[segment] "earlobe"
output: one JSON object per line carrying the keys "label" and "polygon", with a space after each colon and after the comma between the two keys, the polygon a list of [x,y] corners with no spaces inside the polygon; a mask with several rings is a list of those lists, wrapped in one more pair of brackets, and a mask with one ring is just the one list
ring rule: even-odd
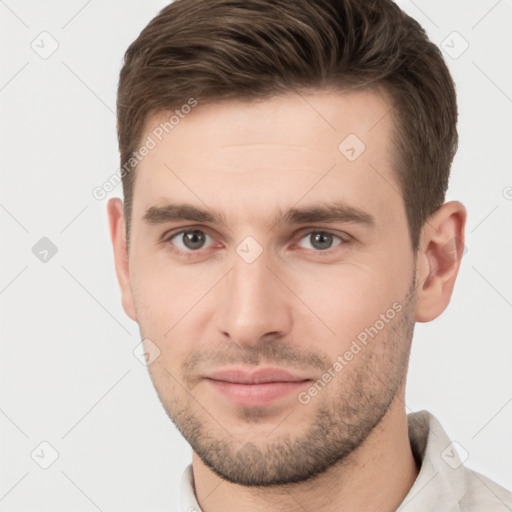
{"label": "earlobe", "polygon": [[452,201],[442,205],[426,222],[422,231],[420,243],[420,250],[417,260],[416,322],[428,322],[438,317],[448,306],[459,270],[462,257],[465,251],[465,226],[467,214],[465,207],[459,201]]}
{"label": "earlobe", "polygon": [[113,198],[108,201],[107,209],[111,239],[113,248],[116,273],[121,291],[123,308],[128,316],[137,323],[137,316],[132,292],[130,284],[129,265],[129,257],[126,242],[125,225],[125,221],[122,201],[118,198]]}

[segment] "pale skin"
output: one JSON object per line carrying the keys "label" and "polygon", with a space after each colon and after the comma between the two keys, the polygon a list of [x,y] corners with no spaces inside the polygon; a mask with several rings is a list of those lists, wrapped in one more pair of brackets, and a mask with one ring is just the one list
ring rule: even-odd
{"label": "pale skin", "polygon": [[[292,93],[252,103],[237,101],[199,105],[143,159],[136,171],[129,250],[126,243],[122,202],[115,197],[108,202],[109,222],[124,310],[140,327],[142,337],[152,339],[161,354],[148,369],[166,411],[194,448],[192,459],[196,495],[203,512],[338,510],[395,511],[419,475],[409,444],[405,403],[406,368],[414,322],[430,322],[448,306],[460,264],[459,244],[447,250],[456,238],[463,244],[467,210],[456,200],[442,205],[424,224],[416,259],[411,247],[404,206],[390,162],[391,105],[385,95],[369,92],[312,91],[302,96]],[[254,369],[258,363],[291,370],[308,380],[306,391],[366,327],[371,326],[397,301],[403,310],[306,405],[293,392],[263,408],[238,407],[211,386],[204,376],[231,363]],[[277,209],[303,208],[339,200],[372,216],[374,224],[346,220],[274,224]],[[178,219],[152,224],[142,218],[149,208],[170,203],[186,204],[223,213],[225,224]],[[349,161],[337,148],[347,134],[356,134],[367,148],[355,161]],[[309,446],[313,455],[323,448],[328,456],[347,447],[357,433],[362,441],[325,469],[319,460],[304,457]],[[250,235],[263,251],[249,264],[235,249]],[[198,230],[208,236],[200,249],[185,246],[179,230]],[[310,234],[321,232],[335,235],[326,251],[313,244]],[[147,119],[142,141],[168,116],[163,113]],[[268,486],[273,479],[296,478],[294,482]],[[324,442],[320,429],[332,421]],[[309,480],[302,478],[314,467],[319,471]]]}

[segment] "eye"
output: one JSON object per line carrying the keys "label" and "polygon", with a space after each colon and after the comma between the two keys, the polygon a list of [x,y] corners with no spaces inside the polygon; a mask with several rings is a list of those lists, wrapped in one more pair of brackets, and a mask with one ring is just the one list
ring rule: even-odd
{"label": "eye", "polygon": [[170,242],[183,252],[194,252],[204,248],[207,240],[212,238],[203,231],[198,229],[189,229],[174,234],[166,239],[166,242]]}
{"label": "eye", "polygon": [[[333,247],[333,243],[336,239],[343,243],[346,243],[341,237],[329,232],[320,230],[318,231],[311,231],[301,238],[301,240],[298,245],[307,249],[312,248],[317,251],[325,251],[330,249]],[[304,245],[303,240],[304,240],[312,246],[309,247]],[[341,245],[340,243],[335,245]]]}

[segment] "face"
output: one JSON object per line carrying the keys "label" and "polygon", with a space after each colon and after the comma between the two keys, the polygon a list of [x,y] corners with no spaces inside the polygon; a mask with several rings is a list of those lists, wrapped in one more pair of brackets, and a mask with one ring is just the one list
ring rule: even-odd
{"label": "face", "polygon": [[[135,180],[129,260],[132,317],[139,323],[141,334],[160,354],[149,366],[150,375],[165,410],[203,462],[224,479],[244,485],[272,485],[303,481],[346,459],[367,438],[396,401],[403,387],[414,324],[414,256],[411,249],[404,206],[392,167],[390,104],[385,96],[370,91],[346,93],[319,91],[305,95],[290,94],[256,102],[226,102],[197,106],[140,162]],[[146,139],[169,115],[148,118],[142,140]]]}

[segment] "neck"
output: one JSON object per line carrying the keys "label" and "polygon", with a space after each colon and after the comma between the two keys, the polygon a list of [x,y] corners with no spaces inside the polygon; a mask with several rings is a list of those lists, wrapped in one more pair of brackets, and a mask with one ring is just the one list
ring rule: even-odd
{"label": "neck", "polygon": [[351,510],[366,510],[374,512],[391,512],[396,510],[407,494],[417,477],[418,471],[410,446],[406,414],[403,406],[404,392],[397,396],[381,421],[373,430],[362,445],[341,462],[309,481],[282,486],[263,488],[254,488],[237,485],[222,479],[206,466],[194,451],[192,463],[197,501],[203,512],[229,512],[242,509],[247,512],[262,512],[274,509],[286,512],[302,512],[306,510],[315,510],[319,512],[329,512]]}

